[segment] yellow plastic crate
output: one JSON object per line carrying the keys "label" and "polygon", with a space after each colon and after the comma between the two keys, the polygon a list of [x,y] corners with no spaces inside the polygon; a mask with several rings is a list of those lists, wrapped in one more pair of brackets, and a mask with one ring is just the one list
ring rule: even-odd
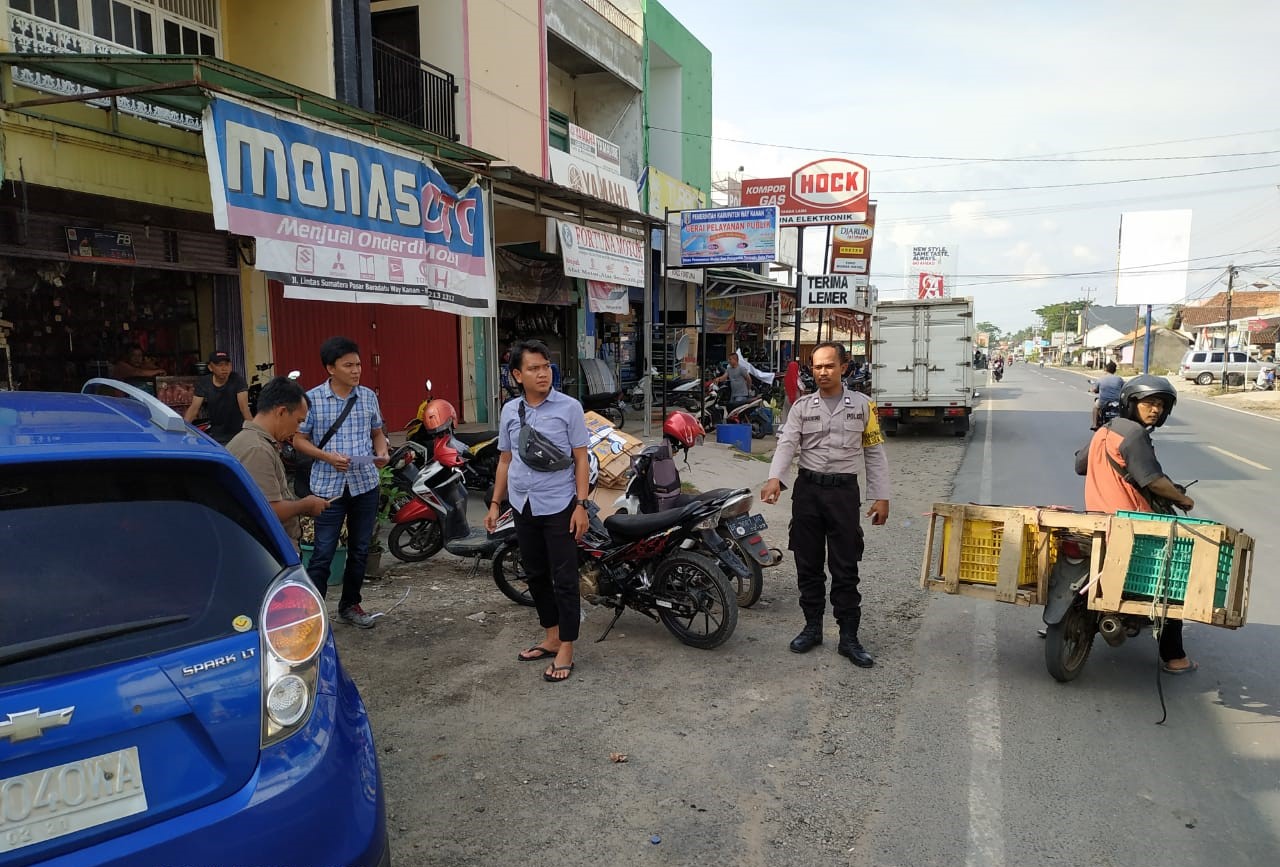
{"label": "yellow plastic crate", "polygon": [[[968,519],[965,524],[962,536],[960,563],[960,582],[993,585],[997,583],[1003,531],[1003,525],[992,521]],[[1037,585],[1038,565],[1038,548],[1042,534],[1035,526],[1024,525],[1023,562],[1018,586],[1033,586]],[[951,518],[943,520],[942,563],[947,561]],[[1056,558],[1056,546],[1051,546],[1049,554],[1050,565]]]}

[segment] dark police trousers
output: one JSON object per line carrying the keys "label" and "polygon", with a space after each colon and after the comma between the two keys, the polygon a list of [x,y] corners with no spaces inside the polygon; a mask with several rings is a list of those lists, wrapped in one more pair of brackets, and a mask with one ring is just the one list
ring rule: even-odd
{"label": "dark police trousers", "polygon": [[807,621],[821,621],[825,608],[825,562],[829,559],[831,578],[830,598],[837,622],[856,613],[861,605],[858,564],[864,552],[863,534],[859,523],[861,500],[855,474],[846,474],[842,479],[801,469],[794,488],[789,544],[796,563],[801,608]]}

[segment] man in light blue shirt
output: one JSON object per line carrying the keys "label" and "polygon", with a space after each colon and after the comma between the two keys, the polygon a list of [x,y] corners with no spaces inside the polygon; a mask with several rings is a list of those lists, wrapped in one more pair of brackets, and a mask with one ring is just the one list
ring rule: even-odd
{"label": "man in light blue shirt", "polygon": [[[330,568],[345,520],[348,533],[348,552],[337,620],[363,628],[372,628],[377,622],[361,608],[361,593],[369,547],[375,527],[380,495],[379,468],[388,462],[388,444],[376,393],[359,384],[362,370],[358,346],[346,337],[333,337],[321,346],[321,358],[330,379],[306,393],[310,404],[309,414],[293,439],[296,450],[314,460],[309,482],[312,493],[330,501],[330,507],[315,519],[315,542],[307,572],[323,598],[326,593]],[[351,400],[349,413],[341,417]]]}
{"label": "man in light blue shirt", "polygon": [[[588,528],[587,499],[589,492],[589,436],[581,403],[553,389],[550,351],[540,340],[518,342],[511,352],[510,369],[524,396],[503,405],[499,427],[499,461],[493,497],[484,525],[491,533],[495,529],[501,501],[508,499],[514,508],[520,556],[545,637],[542,641],[517,655],[521,661],[553,660],[542,676],[550,683],[566,681],[573,671],[573,643],[578,637],[581,616],[576,543]],[[528,427],[545,438],[542,458],[549,451],[559,452],[560,461],[541,462],[533,453],[522,453],[522,429]]]}

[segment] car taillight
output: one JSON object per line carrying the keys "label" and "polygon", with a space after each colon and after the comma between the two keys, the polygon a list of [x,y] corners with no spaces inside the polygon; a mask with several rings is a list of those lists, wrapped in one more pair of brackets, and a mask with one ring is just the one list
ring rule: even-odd
{"label": "car taillight", "polygon": [[274,583],[267,593],[260,618],[262,650],[261,654],[263,706],[262,743],[264,747],[292,735],[304,725],[314,706],[317,688],[320,653],[328,633],[328,625],[324,605],[305,572],[300,569],[284,576]]}
{"label": "car taillight", "polygon": [[887,406],[882,406],[877,408],[878,415],[885,417],[896,417],[897,412],[894,408]]}
{"label": "car taillight", "polygon": [[965,410],[962,408],[944,408],[944,416],[951,417],[959,417],[965,415]]}

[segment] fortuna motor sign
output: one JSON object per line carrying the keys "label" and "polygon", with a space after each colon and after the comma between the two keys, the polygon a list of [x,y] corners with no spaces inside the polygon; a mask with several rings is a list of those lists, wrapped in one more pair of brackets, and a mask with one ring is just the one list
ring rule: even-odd
{"label": "fortuna motor sign", "polygon": [[780,224],[785,226],[830,225],[861,222],[866,219],[869,202],[869,173],[864,165],[842,158],[825,158],[802,166],[789,178],[751,179],[742,181],[741,205],[750,207],[776,205],[780,208]]}
{"label": "fortuna motor sign", "polygon": [[802,282],[801,305],[803,309],[816,308],[859,309],[865,307],[866,279],[844,274],[831,274],[827,275],[805,275]]}

